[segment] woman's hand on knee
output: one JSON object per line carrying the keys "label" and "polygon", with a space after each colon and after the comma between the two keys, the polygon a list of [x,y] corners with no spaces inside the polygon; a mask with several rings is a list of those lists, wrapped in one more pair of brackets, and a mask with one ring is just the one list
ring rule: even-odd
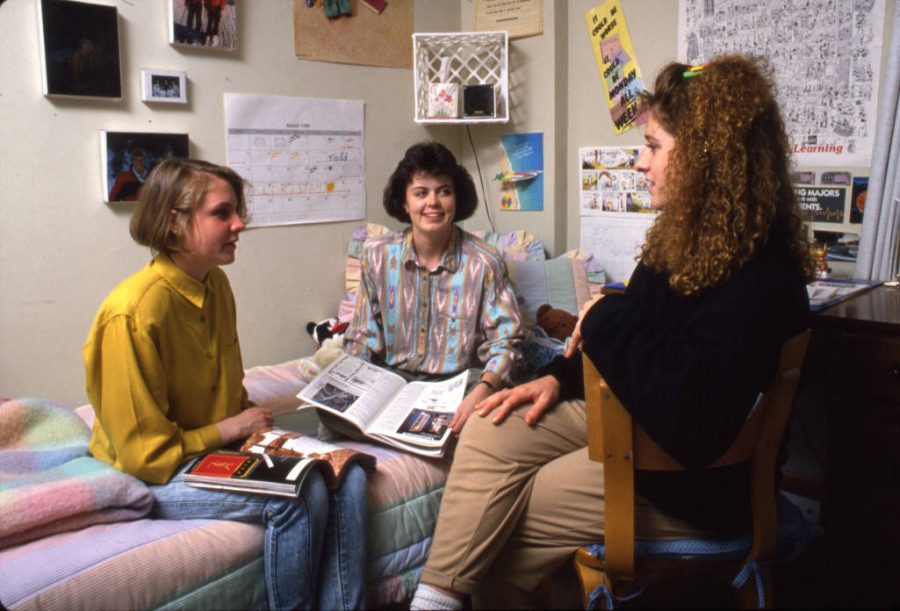
{"label": "woman's hand on knee", "polygon": [[559,395],[560,386],[558,380],[552,376],[548,375],[517,386],[495,393],[477,405],[476,409],[481,418],[493,413],[492,423],[497,424],[502,423],[511,411],[527,403],[532,404],[524,416],[525,423],[532,427],[541,417],[545,411],[557,403]]}

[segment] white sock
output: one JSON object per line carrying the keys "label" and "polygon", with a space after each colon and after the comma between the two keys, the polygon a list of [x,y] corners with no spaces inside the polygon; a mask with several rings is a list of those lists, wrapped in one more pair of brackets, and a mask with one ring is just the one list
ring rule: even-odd
{"label": "white sock", "polygon": [[458,611],[463,609],[463,604],[461,600],[445,594],[435,588],[423,583],[419,583],[412,600],[410,604],[410,611],[437,611],[441,610]]}

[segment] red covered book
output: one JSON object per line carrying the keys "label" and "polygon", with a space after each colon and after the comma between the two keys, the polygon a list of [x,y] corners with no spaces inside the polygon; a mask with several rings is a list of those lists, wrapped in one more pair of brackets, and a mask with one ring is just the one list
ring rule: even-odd
{"label": "red covered book", "polygon": [[298,496],[305,478],[312,469],[320,468],[327,484],[332,487],[339,486],[344,466],[355,462],[361,464],[369,473],[375,469],[375,458],[370,455],[324,442],[315,438],[279,429],[269,429],[252,435],[243,446],[241,452],[222,450],[211,452],[200,457],[184,475],[185,482],[198,487],[294,497]]}

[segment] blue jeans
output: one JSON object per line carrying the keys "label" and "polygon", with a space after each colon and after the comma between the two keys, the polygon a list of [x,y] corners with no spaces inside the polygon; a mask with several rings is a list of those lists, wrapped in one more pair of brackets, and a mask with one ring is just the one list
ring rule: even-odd
{"label": "blue jeans", "polygon": [[308,475],[297,499],[276,496],[203,489],[183,483],[182,475],[190,461],[167,484],[149,486],[155,498],[150,517],[161,519],[218,519],[265,524],[264,565],[269,607],[273,610],[292,609],[363,609],[366,559],[366,475],[359,465],[348,466],[341,487],[335,491],[328,490],[320,473],[316,469]]}

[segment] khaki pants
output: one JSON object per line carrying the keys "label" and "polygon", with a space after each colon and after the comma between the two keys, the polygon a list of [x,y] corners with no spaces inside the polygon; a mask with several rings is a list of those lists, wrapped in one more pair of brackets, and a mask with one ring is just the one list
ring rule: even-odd
{"label": "khaki pants", "polygon": [[[421,580],[426,583],[475,596],[477,602],[489,588],[495,601],[501,587],[527,594],[569,560],[578,547],[601,540],[603,533],[604,484],[602,464],[588,460],[584,401],[567,401],[554,406],[531,428],[523,420],[526,408],[516,410],[499,426],[492,424],[490,416],[483,418],[473,413],[462,433],[446,485],[430,555]],[[643,522],[642,534],[662,538],[690,532],[683,524],[674,523],[638,499],[636,503],[636,519]]]}

